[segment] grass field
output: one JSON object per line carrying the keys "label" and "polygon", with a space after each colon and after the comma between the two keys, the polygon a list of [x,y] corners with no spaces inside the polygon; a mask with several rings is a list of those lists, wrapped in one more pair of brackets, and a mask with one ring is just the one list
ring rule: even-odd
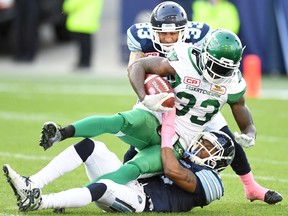
{"label": "grass field", "polygon": [[[136,101],[136,97],[127,80],[123,79],[108,80],[90,76],[28,76],[20,75],[16,76],[0,75],[0,132],[1,136],[0,151],[0,162],[1,166],[6,163],[10,164],[20,174],[28,176],[36,172],[45,165],[55,156],[68,146],[80,140],[76,139],[66,140],[44,152],[38,145],[39,135],[43,123],[50,120],[58,123],[63,126],[87,116],[113,114],[119,111],[129,110]],[[187,213],[169,215],[259,215],[288,215],[288,164],[287,160],[288,148],[287,134],[288,114],[288,99],[248,99],[247,102],[253,114],[255,124],[258,130],[257,141],[255,147],[246,150],[256,180],[262,185],[279,191],[285,199],[277,205],[268,205],[258,201],[251,203],[245,199],[244,191],[239,179],[230,168],[221,173],[225,187],[225,194],[223,198],[202,209],[196,208]],[[0,182],[0,216],[21,215],[55,215],[51,210],[23,213],[17,211],[16,203],[11,189],[6,182],[5,176],[1,175]],[[58,179],[43,189],[43,193],[51,193],[82,185],[88,181],[84,171],[84,167],[80,167],[74,171]],[[287,93],[288,85],[288,80],[273,80],[265,79],[262,84],[266,95],[270,93],[276,97]],[[115,152],[121,159],[128,146],[111,135],[103,135],[97,138],[105,142],[111,150]],[[104,215],[93,203],[81,209],[67,209],[65,215]],[[226,117],[232,131],[237,130],[228,107],[224,107],[223,113]],[[163,215],[165,214],[142,213],[137,215]],[[109,215],[127,215],[118,213]]]}

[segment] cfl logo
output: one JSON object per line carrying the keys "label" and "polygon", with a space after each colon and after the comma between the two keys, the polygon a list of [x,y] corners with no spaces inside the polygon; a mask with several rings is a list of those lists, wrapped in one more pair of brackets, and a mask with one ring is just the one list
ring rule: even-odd
{"label": "cfl logo", "polygon": [[187,75],[184,79],[184,83],[191,86],[198,87],[200,86],[200,81],[201,80],[190,77],[187,77]]}
{"label": "cfl logo", "polygon": [[145,53],[145,55],[146,57],[151,56],[157,56],[161,55],[157,52],[148,52],[150,53]]}

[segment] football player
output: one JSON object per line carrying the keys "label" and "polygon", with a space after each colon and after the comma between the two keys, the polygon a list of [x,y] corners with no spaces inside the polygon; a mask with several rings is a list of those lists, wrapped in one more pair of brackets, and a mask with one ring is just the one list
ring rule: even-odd
{"label": "football player", "polygon": [[[141,174],[162,172],[162,166],[160,156],[160,147],[161,139],[158,133],[158,129],[162,121],[161,113],[150,111],[156,108],[150,107],[150,110],[144,107],[143,104],[155,105],[163,95],[159,94],[154,96],[146,96],[141,103],[137,104],[132,110],[125,112],[121,112],[115,115],[109,116],[92,116],[73,123],[62,128],[58,127],[55,123],[51,122],[45,123],[42,130],[42,135],[40,140],[40,144],[45,150],[51,147],[53,144],[71,137],[92,137],[107,133],[113,134],[119,137],[122,141],[134,146],[140,151],[137,156],[127,162],[118,170],[102,176],[103,178],[112,180],[117,183],[124,184],[135,179]],[[196,96],[207,96],[211,97],[208,101],[204,101],[200,106],[192,106],[196,100],[192,93],[185,93],[186,89],[182,94],[177,96],[182,98],[187,105],[180,112],[178,106],[176,120],[180,123],[176,125],[176,131],[180,136],[175,138],[174,147],[177,158],[181,157],[196,133],[208,128],[207,122],[218,113],[220,106],[219,101],[214,104],[214,97],[222,94],[225,99],[223,102],[227,102],[228,93],[225,86],[213,85],[209,91],[197,88],[197,79],[184,81],[187,82],[193,81],[192,86],[187,84],[192,92],[194,88],[201,92]],[[245,154],[241,146],[238,146],[236,156],[232,166],[240,177],[245,186],[246,197],[251,200],[262,200],[270,204],[276,203],[282,200],[282,196],[278,193],[262,187],[255,182],[248,162]],[[245,144],[253,143],[255,130],[250,113],[248,111],[248,118],[246,114],[239,119],[236,119],[243,134],[239,135],[240,143]],[[240,83],[236,85],[243,89],[236,89],[241,97],[245,92],[245,81],[242,79]],[[198,118],[192,114],[191,118],[195,123],[191,123],[190,119],[184,116],[196,112],[199,108],[201,115],[208,114],[203,117]],[[134,62],[130,68],[130,78],[133,85],[133,78],[135,69],[132,68],[138,64]],[[243,130],[247,123],[252,131],[252,135]],[[221,130],[226,131],[229,136],[233,137],[226,124]],[[225,57],[225,53],[222,49],[219,50],[218,57]],[[143,81],[145,73],[142,68],[143,73],[137,74],[143,77],[137,81]],[[240,97],[239,104],[243,105],[244,98]],[[174,85],[180,84],[177,75]],[[228,102],[234,101],[239,98],[231,97]],[[210,66],[210,62],[204,63],[203,67]],[[244,106],[240,106],[245,111],[249,110]],[[190,95],[192,100],[184,99]],[[233,115],[237,116],[237,113],[243,110],[239,110]],[[210,110],[213,107],[217,107],[214,111]],[[206,91],[208,95],[200,94]],[[225,46],[225,39],[221,41]],[[187,125],[183,130],[182,125]],[[242,48],[241,50],[240,59],[242,55]],[[161,107],[161,111],[166,109]],[[200,70],[196,72],[201,74]],[[149,59],[157,58],[155,57]]]}
{"label": "football player", "polygon": [[[124,185],[118,184],[110,180],[104,179],[97,181],[92,181],[96,178],[104,174],[121,168],[122,164],[120,160],[111,152],[107,148],[104,143],[89,139],[85,139],[74,145],[69,147],[52,160],[50,163],[37,173],[29,177],[23,177],[18,174],[7,164],[3,166],[3,170],[8,182],[16,195],[19,211],[28,211],[52,208],[63,213],[63,208],[76,208],[88,205],[89,203],[94,202],[102,209],[106,211],[133,212],[181,212],[188,211],[197,206],[202,207],[207,205],[223,196],[223,185],[221,179],[215,170],[223,170],[230,164],[233,159],[235,152],[233,141],[229,136],[222,132],[200,132],[193,140],[188,149],[190,150],[183,159],[178,161],[174,154],[172,145],[162,146],[162,159],[165,175],[159,175],[152,177],[139,179]],[[57,193],[42,195],[41,188],[68,172],[73,170],[84,163],[84,164],[90,183],[81,188],[75,188]]]}
{"label": "football player", "polygon": [[[184,42],[199,46],[201,45],[205,38],[213,30],[207,24],[193,21],[188,21],[185,10],[177,3],[170,1],[166,1],[157,5],[152,12],[150,16],[150,22],[138,23],[131,26],[127,31],[127,45],[130,51],[129,61],[129,65],[138,59],[150,56],[157,56],[166,57],[168,53],[172,50],[174,44]],[[131,146],[124,156],[124,162],[128,161],[137,154],[134,146]],[[223,126],[227,125],[225,120],[219,111],[213,122],[218,122],[218,125]],[[172,82],[173,77],[167,77]],[[213,125],[212,121],[210,125]]]}
{"label": "football player", "polygon": [[131,26],[127,31],[127,45],[130,51],[129,64],[133,63],[136,59],[148,56],[159,56],[166,57],[169,51],[173,50],[173,45],[181,42],[190,43],[196,45],[201,45],[207,35],[211,32],[211,28],[207,24],[193,21],[188,21],[185,10],[177,3],[170,1],[166,1],[161,3],[155,7],[150,16],[150,22],[138,23]]}
{"label": "football player", "polygon": [[[133,24],[127,31],[127,43],[130,53],[129,65],[138,59],[148,56],[156,56],[167,57],[168,53],[172,50],[174,45],[183,42],[197,46],[201,46],[206,37],[210,34],[212,30],[207,24],[191,21],[187,21],[187,17],[185,11],[181,6],[174,2],[166,1],[156,6],[151,15],[150,22]],[[273,203],[280,199],[278,195],[268,189],[264,188],[255,181],[248,160],[244,151],[240,146],[245,147],[249,147],[253,146],[255,142],[256,129],[252,128],[255,132],[251,135],[246,135],[245,131],[239,135],[236,131],[235,134],[236,142],[233,135],[228,127],[227,123],[223,116],[219,111],[213,116],[208,116],[210,121],[206,122],[206,130],[221,130],[225,132],[233,138],[237,152],[234,161],[231,165],[234,171],[240,178],[244,186],[246,198],[252,201],[255,200],[261,200],[269,203]],[[132,145],[124,156],[124,161],[130,160],[137,152]],[[197,87],[197,80],[192,79],[185,82],[194,82]],[[195,100],[202,98],[201,94],[197,95]],[[219,87],[219,91],[224,90]],[[172,75],[167,77],[171,79]],[[252,123],[250,127],[254,127]]]}

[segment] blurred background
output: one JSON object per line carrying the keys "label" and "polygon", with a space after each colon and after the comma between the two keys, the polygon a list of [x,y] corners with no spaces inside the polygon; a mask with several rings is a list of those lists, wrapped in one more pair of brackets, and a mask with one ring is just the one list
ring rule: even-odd
{"label": "blurred background", "polygon": [[[136,22],[149,21],[149,13],[161,1],[157,0],[153,0],[137,1],[137,5],[134,0],[107,0],[103,1],[103,5],[99,29],[93,36],[93,51],[91,68],[84,70],[78,70],[75,63],[78,57],[75,41],[71,38],[71,34],[66,28],[65,24],[67,16],[62,11],[62,5],[65,0],[27,0],[34,15],[29,19],[37,19],[37,24],[34,25],[38,33],[35,39],[36,43],[35,54],[32,59],[24,60],[15,58],[17,35],[16,30],[17,3],[22,2],[22,5],[24,0],[0,0],[0,73],[21,73],[28,72],[53,74],[62,73],[87,72],[101,76],[119,76],[126,77],[126,66],[128,62],[129,51],[126,45],[126,31],[129,26]],[[269,76],[282,76],[287,77],[288,71],[288,0],[229,0],[236,7],[239,17],[239,21],[240,27],[237,33],[245,46],[244,56],[254,54],[260,57],[262,65],[262,74]],[[193,17],[193,3],[199,0],[178,0],[177,2],[183,6],[187,12],[190,21]],[[27,2],[25,6],[21,5],[21,9],[29,6]],[[228,22],[230,18],[227,14],[226,21]],[[24,25],[24,32],[29,27]],[[209,0],[214,4],[217,0]],[[35,6],[29,4],[36,1]]]}

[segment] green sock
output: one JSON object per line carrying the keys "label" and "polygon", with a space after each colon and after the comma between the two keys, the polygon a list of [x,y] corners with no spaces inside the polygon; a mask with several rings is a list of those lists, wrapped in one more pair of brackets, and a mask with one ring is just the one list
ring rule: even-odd
{"label": "green sock", "polygon": [[122,127],[124,123],[124,119],[121,115],[115,114],[117,115],[109,116],[96,116],[88,117],[73,123],[74,129],[75,127],[75,132],[74,137],[94,137],[105,133],[109,133],[114,134],[119,132]]}

